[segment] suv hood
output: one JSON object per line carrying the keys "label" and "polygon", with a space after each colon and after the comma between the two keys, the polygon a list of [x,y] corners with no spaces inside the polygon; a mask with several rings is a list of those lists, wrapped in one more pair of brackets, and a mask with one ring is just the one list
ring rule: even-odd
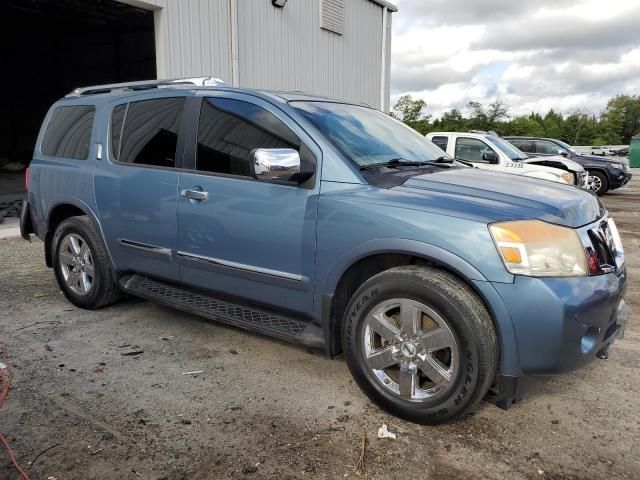
{"label": "suv hood", "polygon": [[411,194],[409,202],[414,203],[416,208],[426,208],[437,213],[476,220],[487,223],[512,220],[537,219],[552,223],[576,228],[593,222],[604,215],[605,211],[597,196],[588,191],[549,181],[469,168],[453,168],[434,173],[414,176],[406,180],[402,185],[392,188],[393,191]]}
{"label": "suv hood", "polygon": [[525,163],[543,165],[568,170],[574,173],[580,173],[584,171],[584,167],[575,161],[562,156],[546,156],[542,157],[531,157],[521,161]]}
{"label": "suv hood", "polygon": [[599,156],[584,154],[579,154],[577,158],[590,161],[590,162],[606,164],[617,163],[623,164],[628,163],[626,157],[607,157]]}

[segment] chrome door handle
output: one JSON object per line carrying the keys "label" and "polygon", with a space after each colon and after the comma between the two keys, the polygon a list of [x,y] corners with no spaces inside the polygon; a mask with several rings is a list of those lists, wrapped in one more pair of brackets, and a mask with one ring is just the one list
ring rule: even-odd
{"label": "chrome door handle", "polygon": [[196,190],[185,189],[181,190],[181,196],[184,197],[194,200],[205,201],[203,200],[208,200],[209,196],[208,192],[201,191],[197,190]]}

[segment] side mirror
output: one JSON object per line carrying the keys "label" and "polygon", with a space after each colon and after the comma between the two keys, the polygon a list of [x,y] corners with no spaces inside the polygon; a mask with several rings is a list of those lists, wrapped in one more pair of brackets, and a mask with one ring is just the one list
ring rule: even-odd
{"label": "side mirror", "polygon": [[560,148],[557,150],[557,154],[561,155],[562,156],[567,157],[569,156],[569,152],[567,150]]}
{"label": "side mirror", "polygon": [[313,174],[303,173],[301,167],[301,161],[299,152],[293,149],[281,148],[275,148],[273,149],[256,149],[252,152],[250,166],[250,170],[251,176],[259,180],[265,180],[300,183],[308,179]]}
{"label": "side mirror", "polygon": [[487,162],[492,163],[497,163],[499,159],[498,158],[497,154],[493,151],[491,150],[487,150],[489,151],[485,151],[482,155],[482,159]]}

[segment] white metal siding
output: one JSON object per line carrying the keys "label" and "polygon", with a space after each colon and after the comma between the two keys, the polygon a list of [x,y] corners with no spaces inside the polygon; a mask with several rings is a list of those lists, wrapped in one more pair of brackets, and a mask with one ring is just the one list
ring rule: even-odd
{"label": "white metal siding", "polygon": [[[269,0],[120,0],[125,2],[155,10],[158,77],[163,78],[204,75],[212,75],[232,83],[232,18],[235,18],[237,29],[237,70],[234,74],[239,86],[281,90],[295,90],[344,99],[381,108],[382,79],[389,76],[382,73],[382,6],[369,0],[344,0],[343,35],[321,29],[321,0],[289,0],[284,8],[275,8]],[[237,12],[232,16],[232,5],[237,5]],[[390,34],[387,47],[389,53]]]}
{"label": "white metal siding", "polygon": [[382,18],[383,8],[367,0],[347,0],[345,4],[343,36],[321,29],[319,0],[289,0],[283,9],[274,8],[269,0],[255,1],[238,0],[239,75],[240,85],[255,88],[293,90],[346,99],[350,101],[380,107],[381,77]]}
{"label": "white metal siding", "polygon": [[231,77],[230,62],[230,0],[124,0],[128,3],[154,8],[156,32],[156,52],[159,78],[168,78],[203,75],[211,75],[230,81]]}

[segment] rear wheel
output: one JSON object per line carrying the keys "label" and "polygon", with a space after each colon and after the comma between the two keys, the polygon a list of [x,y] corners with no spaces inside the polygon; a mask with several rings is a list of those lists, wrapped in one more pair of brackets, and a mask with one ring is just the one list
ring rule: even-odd
{"label": "rear wheel", "polygon": [[486,394],[494,378],[498,359],[496,334],[491,318],[479,298],[459,279],[441,270],[414,266],[391,269],[375,276],[363,284],[351,299],[344,322],[343,339],[347,363],[357,383],[374,402],[393,414],[417,423],[434,424],[459,417],[470,411]]}
{"label": "rear wheel", "polygon": [[59,285],[66,297],[74,304],[82,308],[93,309],[102,307],[114,302],[118,299],[120,292],[112,270],[101,238],[91,220],[85,216],[67,218],[59,225],[54,234],[52,245],[52,255],[54,272]]}
{"label": "rear wheel", "polygon": [[591,174],[593,185],[593,192],[600,196],[605,194],[609,189],[609,183],[606,175],[600,172],[591,172]]}

